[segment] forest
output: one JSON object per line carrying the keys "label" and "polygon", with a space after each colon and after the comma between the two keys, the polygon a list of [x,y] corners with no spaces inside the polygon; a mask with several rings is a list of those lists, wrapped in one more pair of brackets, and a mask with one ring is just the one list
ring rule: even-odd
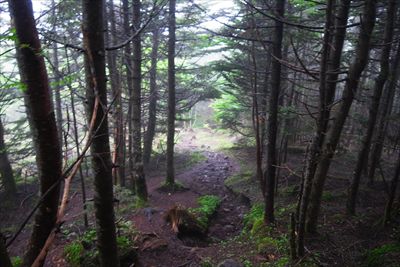
{"label": "forest", "polygon": [[0,0],[0,267],[56,266],[87,267],[200,267],[335,266],[394,267],[400,265],[400,1],[393,0]]}

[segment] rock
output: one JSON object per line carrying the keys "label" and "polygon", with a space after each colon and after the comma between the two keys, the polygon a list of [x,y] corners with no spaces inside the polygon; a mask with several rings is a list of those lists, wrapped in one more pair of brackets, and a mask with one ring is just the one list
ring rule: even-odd
{"label": "rock", "polygon": [[217,267],[244,267],[244,265],[232,259],[228,259],[226,260],[225,260],[218,264]]}

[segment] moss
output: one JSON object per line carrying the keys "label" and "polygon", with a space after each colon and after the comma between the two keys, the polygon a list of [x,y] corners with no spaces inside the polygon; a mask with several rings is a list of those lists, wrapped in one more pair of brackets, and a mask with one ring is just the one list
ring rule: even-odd
{"label": "moss", "polygon": [[176,181],[173,183],[168,183],[164,181],[158,189],[158,191],[166,193],[171,193],[180,192],[188,190],[183,184],[178,181]]}
{"label": "moss", "polygon": [[210,195],[205,195],[198,198],[198,202],[199,206],[198,208],[190,209],[189,210],[196,218],[203,227],[208,228],[209,221],[212,216],[215,212],[220,204],[221,200],[218,196]]}
{"label": "moss", "polygon": [[[386,257],[389,254],[400,254],[400,244],[390,243],[392,244],[387,244],[380,246],[368,251],[365,256],[366,256],[363,266],[369,267],[388,266],[399,266],[393,262],[389,262],[388,259],[389,257]],[[391,258],[397,258],[395,257],[390,257]]]}
{"label": "moss", "polygon": [[250,229],[256,221],[261,219],[262,220],[264,216],[264,204],[260,203],[257,203],[253,205],[250,210],[244,217],[244,222],[245,228]]}
{"label": "moss", "polygon": [[11,262],[13,267],[18,267],[22,266],[23,261],[21,257],[17,256],[11,258]]}

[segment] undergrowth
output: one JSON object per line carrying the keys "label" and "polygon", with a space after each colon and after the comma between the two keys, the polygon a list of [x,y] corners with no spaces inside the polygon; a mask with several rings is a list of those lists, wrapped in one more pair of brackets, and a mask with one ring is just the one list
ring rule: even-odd
{"label": "undergrowth", "polygon": [[[98,258],[98,251],[95,245],[97,240],[96,229],[88,229],[84,234],[64,247],[64,255],[66,260],[72,267],[89,266],[98,266],[99,263]],[[137,232],[129,221],[122,221],[117,224],[117,243],[120,259],[128,254],[137,253],[132,250],[134,246],[134,238],[137,234]]]}
{"label": "undergrowth", "polygon": [[11,258],[11,263],[13,267],[18,267],[22,266],[23,261],[21,257],[20,256],[16,256]]}
{"label": "undergrowth", "polygon": [[212,216],[216,211],[218,207],[220,204],[221,200],[218,196],[210,195],[205,195],[200,197],[199,197],[197,201],[198,201],[199,207],[190,209],[188,210],[193,214],[194,214],[197,219],[201,225],[207,228],[209,224],[209,221]]}
{"label": "undergrowth", "polygon": [[[368,267],[390,266],[398,266],[399,262],[390,262],[388,257],[387,256],[391,254],[396,254],[399,258],[400,254],[400,244],[396,243],[392,243],[390,244],[385,244],[383,245],[370,250],[365,253],[365,259],[363,265],[363,266]],[[396,258],[395,256],[389,258],[392,258],[390,259]]]}

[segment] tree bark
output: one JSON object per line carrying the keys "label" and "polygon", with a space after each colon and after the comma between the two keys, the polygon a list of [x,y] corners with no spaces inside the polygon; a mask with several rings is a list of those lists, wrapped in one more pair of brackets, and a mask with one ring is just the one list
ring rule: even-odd
{"label": "tree bark", "polygon": [[396,0],[391,0],[387,9],[387,14],[383,42],[383,48],[380,61],[380,72],[375,82],[374,92],[372,97],[372,101],[369,112],[369,116],[367,130],[362,141],[362,146],[358,154],[357,160],[348,194],[346,206],[346,211],[350,216],[355,214],[358,189],[361,176],[364,165],[367,163],[367,159],[377,119],[379,105],[383,90],[389,74],[389,63],[394,26],[394,20],[396,12]]}
{"label": "tree bark", "polygon": [[[73,130],[77,156],[81,155],[79,137],[78,130],[78,126],[76,114],[75,103],[74,91],[70,83],[68,85],[70,92],[70,100],[72,116]],[[80,181],[82,196],[82,202],[84,214],[84,226],[87,227],[89,226],[88,219],[86,200],[86,192],[85,177],[83,174],[83,170],[81,164],[79,166],[79,171]],[[65,46],[65,55],[67,63],[67,67],[68,73],[71,73],[68,52],[67,48]]]}
{"label": "tree bark", "polygon": [[104,28],[103,12],[104,8],[104,2],[100,1],[95,6],[91,0],[83,0],[83,23],[82,28],[84,40],[86,80],[87,86],[86,90],[88,118],[91,119],[94,112],[94,128],[96,131],[91,145],[92,165],[94,177],[94,200],[97,234],[97,246],[99,253],[100,266],[119,266],[119,262],[117,250],[115,219],[113,207],[113,187],[112,174],[107,115],[106,111],[107,107],[107,99],[105,65]]}
{"label": "tree bark", "polygon": [[32,133],[36,151],[36,160],[38,169],[41,195],[50,190],[50,193],[46,195],[36,214],[31,237],[23,261],[23,266],[30,266],[36,258],[54,225],[57,214],[60,188],[59,181],[61,174],[62,161],[61,160],[61,149],[58,137],[55,115],[50,93],[48,77],[43,57],[33,14],[32,5],[29,0],[22,0],[20,1],[9,1],[10,11],[15,27],[18,39],[17,48],[17,57],[21,80],[26,86],[24,97],[29,122]]}
{"label": "tree bark", "polygon": [[333,8],[333,0],[329,0],[327,3],[326,12],[326,18],[320,67],[319,94],[320,98],[319,103],[319,117],[316,134],[312,141],[309,151],[304,181],[299,210],[297,244],[297,254],[299,257],[303,257],[305,253],[304,245],[306,216],[309,203],[309,199],[311,191],[312,181],[316,169],[321,140],[323,134],[322,129],[325,124],[325,113],[327,109],[326,97],[327,77],[328,59],[330,54],[331,28],[333,21],[333,16],[334,12]]}
{"label": "tree bark", "polygon": [[[132,144],[132,136],[133,130],[132,121],[133,123],[132,116],[132,103],[133,85],[132,62],[132,52],[131,45],[129,42],[124,48],[124,64],[126,67],[126,77],[128,96],[129,100],[128,105],[128,112],[126,120],[127,120],[128,128],[127,139],[128,137],[128,173],[130,174],[132,183],[134,179],[133,173],[134,167],[133,153]],[[122,0],[123,16],[123,23],[125,38],[129,37],[131,32],[130,27],[129,4],[129,0]],[[132,186],[133,190],[135,185],[133,182]]]}
{"label": "tree bark", "polygon": [[[113,99],[115,99],[113,113],[113,119],[115,124],[114,139],[114,148],[112,160],[114,166],[113,173],[114,183],[125,187],[125,167],[124,159],[125,139],[123,125],[123,120],[122,101],[121,90],[120,77],[117,65],[117,51],[113,50],[111,51],[107,51],[107,57],[108,67],[110,79],[110,83]],[[110,23],[110,28],[106,35],[107,43],[113,46],[116,42],[115,37],[116,31],[116,27],[114,5],[113,0],[109,0],[109,9],[108,11]]]}
{"label": "tree bark", "polygon": [[5,244],[5,240],[4,236],[0,233],[0,266],[5,267],[13,267]]}
{"label": "tree bark", "polygon": [[[148,194],[144,171],[143,167],[142,154],[141,122],[141,86],[142,82],[141,65],[142,58],[141,35],[139,34],[132,40],[133,48],[133,78],[132,109],[132,143],[133,155],[132,155],[134,163],[133,168],[136,197],[142,201],[147,201]],[[140,28],[141,14],[141,0],[133,0],[133,26],[136,32]]]}
{"label": "tree bark", "polygon": [[[61,99],[61,93],[60,91],[62,87],[60,85],[60,78],[59,67],[58,50],[57,43],[53,43],[52,48],[53,52],[52,56],[53,64],[53,72],[55,85],[53,89],[55,98],[56,121],[57,125],[59,140],[62,148],[63,142],[62,124],[63,122],[62,114]],[[55,21],[56,15],[56,5],[54,0],[52,0],[51,4],[52,8],[52,15]],[[52,29],[55,34],[56,31],[56,24],[54,20],[53,24],[53,28]]]}
{"label": "tree bark", "polygon": [[389,194],[384,213],[384,226],[387,226],[391,219],[391,213],[394,200],[396,193],[398,184],[400,177],[400,153],[399,153],[397,162],[395,170],[395,173],[391,182]]}
{"label": "tree bark", "polygon": [[12,201],[15,199],[17,192],[17,188],[14,177],[12,167],[9,160],[6,146],[4,140],[4,129],[2,120],[0,118],[0,172],[2,183],[3,184],[7,200]]}
{"label": "tree bark", "polygon": [[[273,49],[272,51],[273,55],[271,69],[270,92],[269,107],[269,116],[267,125],[268,129],[267,136],[267,157],[266,168],[264,174],[264,179],[266,184],[265,197],[265,210],[264,219],[265,223],[275,223],[274,210],[274,194],[275,190],[276,168],[277,161],[276,156],[276,146],[278,122],[278,103],[281,84],[281,64],[279,60],[283,57],[282,56],[283,22],[275,19],[275,27],[273,41]],[[277,0],[275,3],[275,13],[279,18],[283,18],[285,9],[285,0]]]}
{"label": "tree bark", "polygon": [[176,7],[176,0],[169,0],[169,28],[168,51],[168,115],[167,122],[168,126],[167,135],[167,163],[167,171],[166,184],[173,185],[175,182],[174,150],[175,124],[176,105],[175,94],[175,47],[176,37],[175,33],[176,27],[175,11]]}
{"label": "tree bark", "polygon": [[395,57],[391,65],[390,73],[388,79],[388,83],[383,93],[382,100],[378,113],[379,117],[378,122],[376,126],[377,131],[374,139],[372,143],[372,148],[370,154],[371,161],[368,173],[368,184],[372,185],[374,181],[375,171],[380,159],[388,125],[387,118],[391,111],[393,104],[397,82],[400,75],[400,42],[396,49],[397,49]]}
{"label": "tree bark", "polygon": [[337,147],[345,121],[347,117],[352,103],[354,99],[354,95],[358,88],[358,85],[361,74],[367,64],[370,47],[370,42],[373,28],[375,24],[376,10],[376,0],[367,0],[365,4],[362,16],[362,23],[355,52],[356,53],[355,58],[350,67],[346,81],[341,102],[336,113],[331,117],[332,125],[330,125],[323,143],[321,152],[315,173],[310,198],[310,207],[307,218],[306,228],[308,232],[316,232],[318,218],[320,210],[321,201],[324,185],[331,161]]}
{"label": "tree bark", "polygon": [[159,37],[160,31],[157,25],[153,28],[152,34],[153,36],[151,58],[151,64],[149,73],[150,77],[149,92],[150,95],[149,100],[149,115],[147,129],[144,139],[144,146],[143,159],[145,164],[148,164],[150,160],[152,149],[152,144],[154,139],[155,133],[156,124],[157,104],[158,97],[157,86],[157,63],[158,57]]}

